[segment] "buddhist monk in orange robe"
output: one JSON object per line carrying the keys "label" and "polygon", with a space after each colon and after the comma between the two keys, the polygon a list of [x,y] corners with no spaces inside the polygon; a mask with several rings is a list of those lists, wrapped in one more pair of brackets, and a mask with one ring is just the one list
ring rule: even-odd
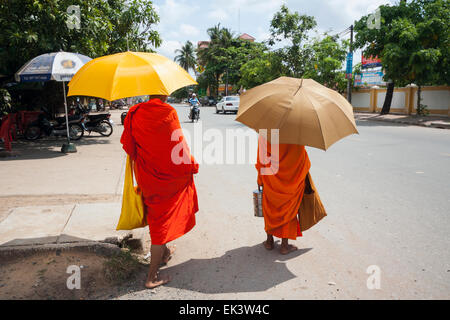
{"label": "buddhist monk in orange robe", "polygon": [[[291,144],[280,144],[271,146],[264,138],[260,137],[258,147],[258,155],[257,162],[255,166],[258,172],[258,185],[263,187],[263,193],[262,204],[267,240],[263,243],[266,249],[271,250],[274,248],[274,236],[282,239],[280,250],[281,255],[297,250],[296,246],[288,244],[288,239],[295,240],[297,237],[302,235],[298,218],[298,213],[305,188],[305,181],[311,165],[310,161],[304,146]],[[274,152],[278,146],[278,154]],[[266,174],[261,174],[264,168]]]}
{"label": "buddhist monk in orange robe", "polygon": [[123,148],[133,161],[135,174],[137,183],[141,190],[144,201],[147,221],[149,226],[151,241],[151,259],[148,277],[145,286],[151,288],[167,283],[171,278],[159,276],[158,271],[161,264],[167,263],[174,249],[166,247],[167,243],[180,237],[190,231],[195,226],[195,214],[198,210],[197,194],[194,182],[193,175],[198,172],[199,165],[190,153],[189,148],[182,134],[180,123],[175,109],[166,103],[168,96],[151,96],[149,101],[135,105],[129,110],[124,122],[124,131],[121,138]]}

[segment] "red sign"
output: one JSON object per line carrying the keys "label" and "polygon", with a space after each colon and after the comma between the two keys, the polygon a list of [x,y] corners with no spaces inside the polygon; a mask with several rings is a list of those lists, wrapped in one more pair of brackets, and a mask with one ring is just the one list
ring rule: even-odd
{"label": "red sign", "polygon": [[368,58],[364,57],[364,55],[362,55],[361,61],[363,69],[365,67],[378,67],[382,65],[381,62],[377,55],[374,59],[372,56]]}

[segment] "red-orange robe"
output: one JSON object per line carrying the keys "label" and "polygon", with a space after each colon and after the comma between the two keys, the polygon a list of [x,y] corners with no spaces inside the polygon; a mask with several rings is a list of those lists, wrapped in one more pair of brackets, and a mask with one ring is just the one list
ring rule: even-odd
{"label": "red-orange robe", "polygon": [[[189,148],[182,134],[177,141],[172,141],[172,133],[177,129],[181,131],[180,123],[175,109],[169,105],[156,98],[134,106],[129,110],[124,122],[124,131],[121,138],[123,148],[135,163],[135,174],[137,183],[141,189],[146,209],[146,215],[149,227],[152,244],[161,245],[176,239],[190,231],[195,226],[195,214],[198,210],[197,194],[194,182],[193,175],[198,172],[199,165],[190,153]],[[187,163],[176,164],[172,159],[172,151],[177,145],[180,157],[184,155]]]}
{"label": "red-orange robe", "polygon": [[[302,200],[305,187],[305,180],[311,166],[310,161],[304,146],[291,144],[279,144],[279,159],[272,155],[273,160],[265,165],[260,156],[260,148],[263,156],[265,150],[268,160],[271,156],[271,145],[267,141],[267,149],[263,146],[266,146],[265,140],[260,139],[257,162],[255,166],[258,172],[258,185],[263,185],[263,194],[262,205],[265,224],[265,230],[267,233],[280,238],[286,238],[295,240],[297,236],[302,236],[298,219],[298,211]],[[260,168],[271,168],[271,163],[275,164],[278,162],[278,172],[271,175],[262,175]]]}
{"label": "red-orange robe", "polygon": [[3,138],[5,148],[7,151],[11,151],[11,141],[12,137],[11,132],[11,115],[7,115],[3,117],[3,119],[2,123],[0,127],[0,138]]}

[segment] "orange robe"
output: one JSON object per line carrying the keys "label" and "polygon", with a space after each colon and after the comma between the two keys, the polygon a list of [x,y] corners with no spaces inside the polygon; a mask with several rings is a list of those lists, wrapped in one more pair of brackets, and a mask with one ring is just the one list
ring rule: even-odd
{"label": "orange robe", "polygon": [[[258,171],[258,184],[263,186],[263,196],[262,203],[265,226],[265,230],[267,233],[280,238],[286,238],[295,240],[297,236],[302,236],[298,219],[298,211],[302,200],[305,187],[305,180],[310,168],[310,161],[304,146],[289,144],[279,144],[279,159],[273,154],[271,161],[266,165],[262,160],[266,157],[271,159],[271,145],[267,141],[267,147],[264,139],[260,138],[260,142],[258,148],[258,158],[255,166]],[[278,163],[278,172],[271,175],[261,175],[261,168],[267,168],[271,167],[271,163]],[[267,156],[260,157],[260,149]]]}
{"label": "orange robe", "polygon": [[[177,141],[172,141],[172,133],[176,130],[181,128],[177,113],[174,108],[158,99],[153,99],[134,106],[130,109],[124,122],[124,131],[121,138],[123,148],[135,163],[134,169],[137,183],[142,191],[152,244],[161,245],[176,239],[190,231],[195,226],[195,214],[198,210],[197,194],[193,178],[193,174],[198,172],[198,164],[190,153],[189,148],[182,134]],[[185,163],[177,164],[172,160],[172,150],[178,146],[178,155],[186,157]]]}

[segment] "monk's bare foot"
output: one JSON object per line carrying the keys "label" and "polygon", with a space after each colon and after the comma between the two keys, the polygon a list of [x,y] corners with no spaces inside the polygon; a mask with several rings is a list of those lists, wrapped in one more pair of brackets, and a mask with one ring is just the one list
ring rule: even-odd
{"label": "monk's bare foot", "polygon": [[145,287],[149,289],[152,289],[165,284],[167,283],[172,279],[168,276],[161,276],[159,275],[152,280],[147,279],[146,284],[145,282]]}
{"label": "monk's bare foot", "polygon": [[174,246],[167,247],[164,253],[162,260],[161,265],[166,265],[171,258],[176,249],[176,248],[175,244]]}
{"label": "monk's bare foot", "polygon": [[282,245],[280,248],[280,253],[284,255],[288,254],[294,251],[298,250],[298,248],[294,245],[289,244],[285,246]]}
{"label": "monk's bare foot", "polygon": [[273,250],[274,248],[274,243],[273,239],[271,240],[267,240],[263,242],[263,244],[265,248],[265,249],[269,250]]}

